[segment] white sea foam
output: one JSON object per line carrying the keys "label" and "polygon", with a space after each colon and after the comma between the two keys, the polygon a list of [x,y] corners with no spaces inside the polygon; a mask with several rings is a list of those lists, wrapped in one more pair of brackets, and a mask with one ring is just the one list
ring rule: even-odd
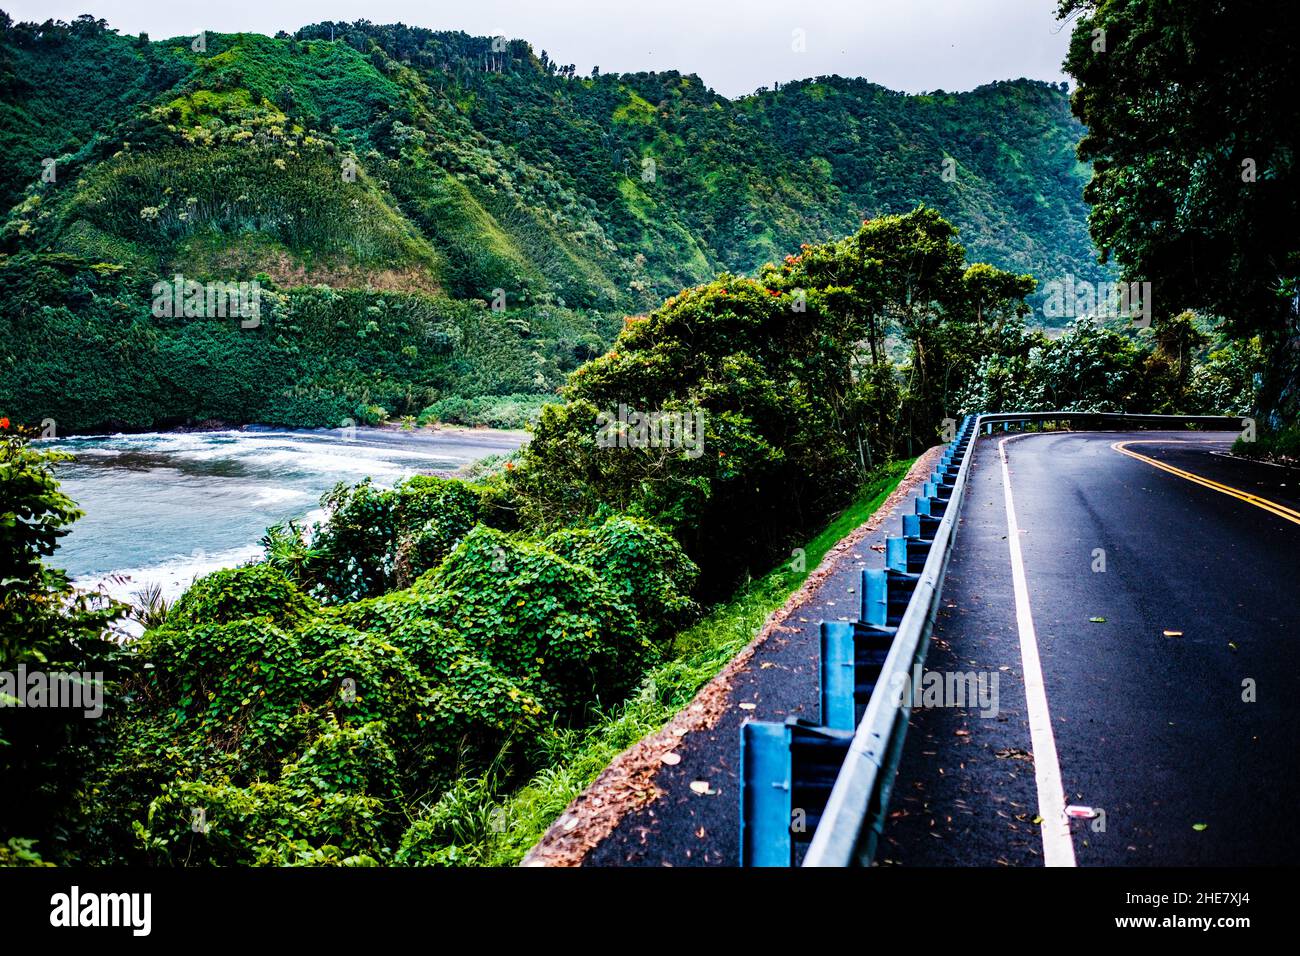
{"label": "white sea foam", "polygon": [[73,584],[82,590],[99,591],[126,603],[131,603],[142,589],[155,584],[161,588],[163,598],[169,602],[173,601],[183,593],[195,579],[217,570],[238,566],[262,556],[262,548],[256,543],[212,554],[197,550],[188,555],[180,555],[153,566],[120,569],[103,575],[95,575],[74,579]]}

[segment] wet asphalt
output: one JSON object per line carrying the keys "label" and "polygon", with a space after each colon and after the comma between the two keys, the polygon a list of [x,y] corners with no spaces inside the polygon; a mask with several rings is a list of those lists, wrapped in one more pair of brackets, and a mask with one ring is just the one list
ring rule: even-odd
{"label": "wet asphalt", "polygon": [[[1133,439],[1132,451],[1300,511],[1300,473],[1225,457],[1234,436],[1148,433],[1035,434],[1010,440],[1007,452],[1031,606],[1067,802],[1093,808],[1096,817],[1073,822],[1073,839],[1078,865],[1244,865],[1293,863],[1300,848],[1300,830],[1291,822],[1300,798],[1300,760],[1296,724],[1300,687],[1300,524],[1116,452],[1111,444]],[[934,708],[914,712],[879,858],[881,865],[1041,865],[1033,758],[1026,720],[997,435],[979,442],[927,669],[998,671],[1000,704],[997,718],[984,719],[968,709]]]}

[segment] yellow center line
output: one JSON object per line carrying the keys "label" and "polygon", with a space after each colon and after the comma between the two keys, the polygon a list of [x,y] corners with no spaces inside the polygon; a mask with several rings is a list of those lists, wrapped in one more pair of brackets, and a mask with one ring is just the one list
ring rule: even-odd
{"label": "yellow center line", "polygon": [[1278,503],[1208,479],[1130,450],[1126,446],[1136,444],[1152,444],[1185,443],[1181,440],[1169,439],[1154,439],[1152,440],[1133,440],[1114,443],[1110,446],[1113,450],[1200,485],[1249,503],[1293,523],[1300,524],[1300,513]]}

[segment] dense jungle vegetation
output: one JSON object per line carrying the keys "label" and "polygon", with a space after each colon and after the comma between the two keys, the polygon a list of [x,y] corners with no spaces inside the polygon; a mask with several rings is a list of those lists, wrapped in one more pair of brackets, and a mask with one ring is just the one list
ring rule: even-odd
{"label": "dense jungle vegetation", "polygon": [[[366,22],[318,24],[276,37],[216,34],[161,40],[120,35],[88,15],[70,23],[17,23],[0,13],[0,206],[7,211],[0,235],[0,410],[26,423],[55,419],[61,432],[152,428],[210,420],[316,426],[422,415],[437,402],[511,395],[551,395],[573,368],[607,349],[623,319],[722,271],[748,275],[800,246],[846,234],[866,218],[929,206],[958,226],[973,257],[1018,274],[1105,277],[1086,232],[1081,191],[1089,171],[1073,154],[1082,130],[1057,86],[1021,80],[956,94],[901,95],[862,80],[822,76],[728,101],[688,74],[599,74],[583,78],[526,43]],[[150,287],[177,274],[197,283],[258,279],[265,291],[260,325],[152,316]]]}
{"label": "dense jungle vegetation", "polygon": [[[1080,320],[1054,340],[1024,324],[1033,278],[967,262],[954,227],[930,209],[868,221],[844,240],[806,246],[751,278],[726,274],[675,295],[619,333],[610,350],[571,372],[557,402],[543,406],[530,444],[476,480],[415,477],[392,488],[341,485],[323,500],[329,517],[313,534],[293,523],[267,530],[263,561],[200,578],[174,606],[149,608],[145,637],[123,649],[99,636],[112,607],[73,597],[65,577],[41,561],[77,514],[52,477],[56,452],[33,450],[23,429],[4,419],[0,479],[16,520],[0,525],[4,661],[101,673],[108,692],[103,718],[21,708],[0,710],[5,777],[25,784],[0,790],[0,819],[23,822],[9,837],[9,860],[213,864],[450,864],[514,861],[594,769],[591,763],[688,700],[799,580],[789,556],[853,503],[876,502],[902,475],[895,462],[932,441],[948,409],[986,405],[1105,408],[1137,404],[1247,402],[1257,355],[1230,342],[1192,370],[1189,345],[1206,339],[1190,313],[1166,319],[1140,337]],[[607,448],[596,442],[598,412],[619,403],[704,416],[703,455],[672,446]],[[889,335],[901,339],[908,358],[900,371],[885,347]]]}

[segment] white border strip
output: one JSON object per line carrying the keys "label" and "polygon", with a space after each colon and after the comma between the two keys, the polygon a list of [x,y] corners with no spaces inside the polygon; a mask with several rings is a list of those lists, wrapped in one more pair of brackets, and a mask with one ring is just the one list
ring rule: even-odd
{"label": "white border strip", "polygon": [[1065,802],[1060,770],[1029,599],[1020,543],[1020,531],[1016,519],[1005,446],[1009,438],[1000,439],[999,446],[1008,530],[1008,539],[1023,671],[1023,679],[1033,754],[1045,865],[1071,867],[1077,866],[1068,819],[1065,814]]}

